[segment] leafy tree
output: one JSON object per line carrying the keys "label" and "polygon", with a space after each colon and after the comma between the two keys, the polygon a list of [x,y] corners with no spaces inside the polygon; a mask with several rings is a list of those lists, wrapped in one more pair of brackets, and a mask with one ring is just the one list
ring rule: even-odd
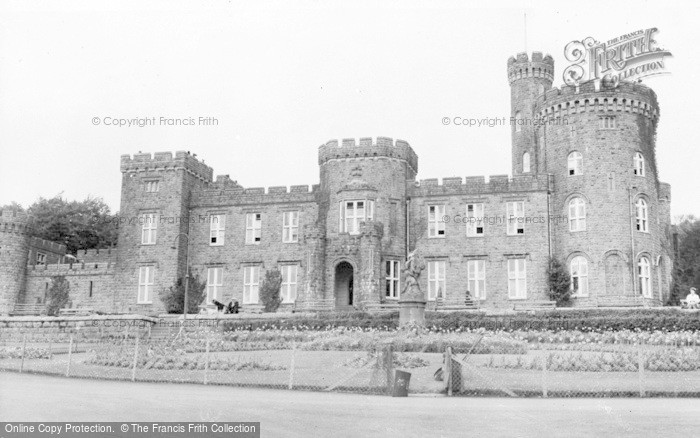
{"label": "leafy tree", "polygon": [[263,304],[265,312],[276,312],[282,301],[280,294],[280,292],[282,281],[282,276],[280,271],[276,269],[272,270],[268,270],[266,273],[260,289],[260,297]]}
{"label": "leafy tree", "polygon": [[65,307],[69,300],[70,285],[64,276],[55,276],[51,278],[51,284],[47,294],[46,306],[47,314],[53,316],[57,316],[60,309]]}
{"label": "leafy tree", "polygon": [[673,284],[668,304],[674,305],[678,305],[681,298],[685,298],[691,287],[695,287],[700,290],[700,219],[691,215],[680,217],[675,228],[678,234],[678,243],[677,254],[675,254],[673,272]]}
{"label": "leafy tree", "polygon": [[557,305],[563,304],[569,301],[571,293],[571,280],[570,275],[566,267],[555,258],[551,257],[549,261],[547,272],[549,287],[549,295],[551,300],[556,301]]}
{"label": "leafy tree", "polygon": [[117,236],[116,218],[110,214],[110,209],[101,198],[88,198],[83,201],[68,201],[60,195],[50,199],[41,198],[29,207],[27,212],[30,216],[35,236],[52,241],[66,244],[68,253],[76,254],[78,250],[107,247],[116,244]]}
{"label": "leafy tree", "polygon": [[[167,290],[161,290],[159,294],[160,299],[164,303],[166,312],[173,314],[183,314],[185,287],[185,281],[182,277],[177,279],[174,285]],[[189,279],[187,313],[190,314],[199,312],[199,305],[204,301],[206,294],[206,282],[202,281],[198,275],[191,275]]]}

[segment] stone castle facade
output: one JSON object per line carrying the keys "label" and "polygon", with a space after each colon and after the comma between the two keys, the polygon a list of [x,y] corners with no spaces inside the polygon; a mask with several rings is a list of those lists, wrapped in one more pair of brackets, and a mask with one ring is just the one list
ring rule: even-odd
{"label": "stone castle facade", "polygon": [[416,249],[427,264],[420,281],[430,305],[438,301],[464,302],[468,296],[485,308],[513,308],[516,303],[548,301],[547,264],[551,255],[566,265],[572,276],[573,306],[661,305],[669,295],[672,263],[670,247],[670,185],[659,181],[655,152],[655,134],[660,112],[654,91],[640,84],[624,83],[610,89],[593,82],[553,89],[554,60],[537,52],[508,59],[507,70],[511,89],[512,175],[417,180],[418,156],[407,142],[383,137],[333,140],[318,147],[319,185],[246,189],[225,175],[214,178],[213,169],[186,152],[125,155],[121,158],[122,183],[118,246],[110,250],[80,252],[77,262],[66,263],[64,246],[31,238],[30,220],[18,212],[2,211],[0,227],[0,313],[8,313],[18,303],[41,303],[53,275],[64,275],[70,280],[72,304],[109,312],[159,313],[164,308],[157,295],[186,273],[186,265],[207,282],[207,302],[238,300],[244,307],[259,303],[259,289],[267,269],[279,269],[283,276],[283,308],[343,310],[373,308],[399,299],[402,286],[401,270],[408,252]]}

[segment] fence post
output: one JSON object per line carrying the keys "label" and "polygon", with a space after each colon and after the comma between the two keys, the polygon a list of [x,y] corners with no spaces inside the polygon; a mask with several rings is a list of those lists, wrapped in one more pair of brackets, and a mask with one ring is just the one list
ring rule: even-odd
{"label": "fence post", "polygon": [[292,349],[292,354],[290,366],[290,373],[289,380],[288,389],[293,389],[294,376],[295,368],[296,343],[297,342],[293,342]]}
{"label": "fence post", "polygon": [[49,360],[52,360],[52,348],[53,338],[51,337],[49,337],[49,345],[48,349],[49,353]]}
{"label": "fence post", "polygon": [[69,341],[69,345],[67,363],[66,373],[66,377],[70,377],[70,372],[72,356],[73,337],[71,334]]}
{"label": "fence post", "polygon": [[206,385],[208,384],[208,372],[210,359],[209,355],[210,351],[210,332],[207,332],[206,339],[205,359],[204,378],[203,384]]}
{"label": "fence post", "polygon": [[23,337],[23,342],[21,356],[21,360],[19,372],[22,373],[23,371],[25,357],[26,349],[26,334],[24,334]]}
{"label": "fence post", "polygon": [[444,378],[446,382],[447,388],[447,395],[452,397],[452,348],[448,346],[445,353],[445,374]]}
{"label": "fence post", "polygon": [[545,398],[549,397],[548,396],[548,390],[547,383],[548,373],[547,364],[548,354],[546,350],[545,350],[543,355],[542,356],[542,396]]}
{"label": "fence post", "polygon": [[139,342],[139,336],[136,336],[134,352],[134,356],[133,363],[131,381],[135,381],[138,356]]}
{"label": "fence post", "polygon": [[384,366],[386,374],[387,384],[386,390],[388,395],[391,393],[393,386],[393,345],[390,344],[385,347],[384,353]]}
{"label": "fence post", "polygon": [[638,352],[638,359],[639,381],[639,391],[640,397],[645,397],[644,378],[644,351],[640,342]]}

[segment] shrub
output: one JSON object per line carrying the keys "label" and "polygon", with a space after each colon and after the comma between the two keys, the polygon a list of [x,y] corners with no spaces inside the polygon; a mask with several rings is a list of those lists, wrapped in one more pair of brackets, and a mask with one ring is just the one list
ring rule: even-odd
{"label": "shrub", "polygon": [[279,270],[275,269],[266,271],[265,277],[260,288],[260,298],[264,306],[264,312],[276,312],[282,302],[282,298],[280,296],[280,290],[282,282],[282,276]]}
{"label": "shrub", "polygon": [[50,279],[52,283],[48,291],[46,307],[48,315],[57,316],[60,309],[65,307],[69,300],[70,285],[64,276],[55,276]]}
{"label": "shrub", "polygon": [[[176,314],[183,314],[185,287],[185,282],[183,278],[178,278],[175,284],[167,290],[162,290],[159,294],[160,299],[164,304],[167,313]],[[205,300],[205,294],[206,282],[201,281],[198,275],[190,276],[188,290],[188,298],[187,313],[198,313],[200,304]]]}
{"label": "shrub", "polygon": [[550,257],[547,272],[549,288],[549,296],[552,301],[556,301],[557,305],[563,304],[569,301],[571,290],[571,280],[570,275],[565,266],[560,263],[555,257]]}

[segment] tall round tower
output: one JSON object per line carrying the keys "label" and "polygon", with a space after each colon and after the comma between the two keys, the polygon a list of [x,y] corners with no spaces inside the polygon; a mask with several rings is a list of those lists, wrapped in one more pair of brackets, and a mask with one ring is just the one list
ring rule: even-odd
{"label": "tall round tower", "polygon": [[642,84],[622,83],[611,89],[591,81],[575,87],[567,86],[549,91],[538,98],[536,110],[545,123],[537,129],[537,143],[544,147],[544,167],[539,171],[553,175],[554,189],[551,203],[553,247],[558,258],[567,264],[578,291],[574,304],[592,303],[599,305],[660,305],[668,292],[670,259],[664,244],[668,214],[666,203],[670,189],[659,183],[655,153],[655,136],[659,110],[655,93]]}
{"label": "tall round tower", "polygon": [[0,210],[0,315],[6,315],[14,309],[15,304],[23,299],[29,251],[29,245],[31,230],[28,217],[25,213],[14,210]]}
{"label": "tall round tower", "polygon": [[512,172],[513,176],[525,173],[538,173],[542,163],[540,153],[535,146],[535,133],[536,127],[534,122],[537,118],[535,108],[538,97],[551,88],[553,79],[554,61],[550,55],[543,56],[541,52],[533,52],[531,60],[526,53],[519,53],[516,58],[511,57],[508,61],[508,77],[511,89],[511,117],[510,121],[512,136]]}

